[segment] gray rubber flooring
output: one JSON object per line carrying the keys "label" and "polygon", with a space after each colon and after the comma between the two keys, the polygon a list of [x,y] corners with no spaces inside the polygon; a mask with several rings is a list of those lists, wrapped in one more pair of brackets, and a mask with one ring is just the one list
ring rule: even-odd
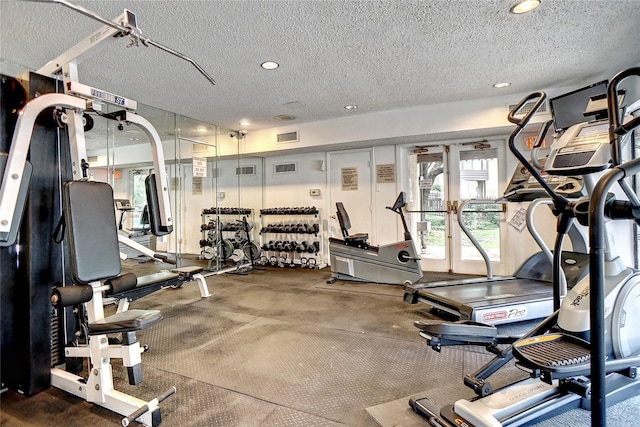
{"label": "gray rubber flooring", "polygon": [[[125,369],[113,363],[116,388],[145,400],[153,398],[173,385],[178,392],[162,404],[163,426],[418,426],[427,424],[408,408],[408,396],[425,393],[440,405],[474,394],[462,384],[463,374],[474,371],[492,357],[477,347],[444,348],[441,354],[432,351],[417,334],[412,321],[430,317],[425,305],[406,305],[402,300],[402,286],[345,283],[325,284],[330,275],[328,270],[289,270],[269,268],[243,275],[221,275],[207,278],[211,298],[202,299],[193,281],[179,289],[165,289],[133,303],[132,308],[156,308],[162,311],[164,320],[150,329],[138,332],[139,341],[151,349],[142,356],[145,381],[136,387],[127,385]],[[50,389],[28,398],[9,391],[0,396],[0,424],[10,426],[101,426],[120,425],[120,416],[54,389]],[[635,398],[611,409],[613,426],[640,417],[639,400]],[[566,416],[573,426],[589,424],[589,412],[579,410],[543,425],[561,425]],[[510,365],[492,384],[499,386],[525,375]],[[502,328],[509,333],[523,333],[531,324],[517,324]],[[137,269],[154,268],[143,264]]]}

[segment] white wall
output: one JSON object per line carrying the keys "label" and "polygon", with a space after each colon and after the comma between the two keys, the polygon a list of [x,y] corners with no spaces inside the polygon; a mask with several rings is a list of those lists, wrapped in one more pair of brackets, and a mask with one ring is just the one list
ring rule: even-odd
{"label": "white wall", "polygon": [[[320,151],[328,144],[346,144],[358,141],[372,141],[421,135],[462,132],[481,129],[490,129],[511,126],[507,119],[508,105],[517,103],[523,96],[512,95],[485,99],[417,107],[375,113],[356,115],[351,117],[285,126],[249,132],[245,139],[245,153],[257,154],[289,149],[310,148],[317,147]],[[298,130],[300,141],[296,143],[277,144],[276,134]],[[545,116],[535,117],[536,122],[544,120]]]}
{"label": "white wall", "polygon": [[[218,162],[219,177],[216,181],[204,179],[202,196],[191,195],[191,172],[188,164],[184,169],[184,198],[181,202],[184,227],[182,232],[183,250],[190,253],[199,253],[201,210],[216,204],[215,193],[224,192],[225,197],[217,200],[220,207],[246,207],[254,209],[254,218],[257,228],[261,226],[259,212],[262,207],[299,206],[315,206],[320,209],[323,229],[327,238],[327,223],[334,209],[329,204],[328,172],[325,168],[328,150],[339,156],[340,150],[354,147],[354,143],[372,147],[373,171],[376,165],[393,163],[396,167],[396,183],[374,184],[371,204],[374,208],[371,242],[377,244],[386,244],[402,239],[400,219],[384,208],[392,204],[399,191],[406,190],[403,175],[406,171],[399,156],[400,148],[415,145],[417,141],[455,142],[478,133],[505,138],[512,128],[506,119],[508,105],[517,103],[521,98],[517,95],[359,115],[353,117],[253,131],[239,141],[221,134],[216,143],[218,152],[222,157],[240,154],[240,159],[225,159]],[[538,248],[527,232],[506,226],[507,241],[505,269],[510,272]],[[150,150],[143,144],[115,152],[116,163],[120,165],[148,162]],[[555,236],[555,217],[545,208],[541,208],[536,215],[535,225],[551,248]],[[518,162],[506,149],[506,173],[500,187],[505,188]],[[299,131],[300,141],[286,144],[275,143],[277,133]],[[298,173],[275,175],[274,164],[297,162]],[[235,167],[253,165],[257,174],[238,178],[235,174]],[[506,218],[510,219],[520,206],[529,206],[524,204],[508,204]],[[163,143],[167,160],[173,158],[173,141]],[[190,144],[182,144],[180,156],[184,159],[192,156]],[[121,186],[116,181],[116,196],[128,198],[126,185]],[[535,115],[533,122],[539,123],[548,119],[548,114]],[[99,163],[106,160],[106,152],[91,153],[99,156]],[[320,196],[310,196],[310,189],[320,189]],[[627,247],[630,242],[628,238],[620,244]],[[211,150],[203,156],[215,156]],[[626,227],[622,235],[630,236]],[[298,150],[298,154],[291,154],[291,150]],[[123,171],[122,182],[127,181]]]}

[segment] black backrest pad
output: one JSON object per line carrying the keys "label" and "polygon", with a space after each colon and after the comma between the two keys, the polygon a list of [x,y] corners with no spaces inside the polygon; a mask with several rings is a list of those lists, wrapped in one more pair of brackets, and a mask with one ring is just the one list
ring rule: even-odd
{"label": "black backrest pad", "polygon": [[76,283],[85,284],[94,281],[112,278],[120,274],[121,268],[112,187],[108,184],[99,182],[79,181],[71,181],[65,183],[63,195],[64,199],[64,213],[66,228],[66,236],[70,254],[70,261],[73,279]]}
{"label": "black backrest pad", "polygon": [[344,236],[347,237],[348,235],[348,231],[351,227],[350,220],[345,208],[344,207],[342,202],[337,202],[336,205],[337,211],[337,215],[340,226]]}
{"label": "black backrest pad", "polygon": [[149,174],[145,180],[145,185],[149,218],[150,231],[157,236],[167,235],[173,231],[173,227],[162,226],[161,223],[159,201],[157,195],[157,187],[155,174]]}

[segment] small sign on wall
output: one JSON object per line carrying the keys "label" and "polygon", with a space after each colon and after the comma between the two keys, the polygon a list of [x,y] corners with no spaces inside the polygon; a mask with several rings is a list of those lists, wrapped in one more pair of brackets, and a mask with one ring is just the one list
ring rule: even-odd
{"label": "small sign on wall", "polygon": [[380,165],[376,165],[376,183],[395,183],[395,164],[382,164]]}
{"label": "small sign on wall", "polygon": [[193,158],[193,177],[206,177],[207,175],[207,162],[206,158],[194,157]]}
{"label": "small sign on wall", "polygon": [[429,190],[432,188],[433,184],[433,179],[420,177],[419,182],[419,187],[420,189]]}
{"label": "small sign on wall", "polygon": [[341,173],[342,191],[358,191],[358,169],[355,167],[349,167],[347,168],[341,168]]}
{"label": "small sign on wall", "polygon": [[518,230],[521,231],[523,230],[526,224],[526,211],[524,208],[520,207],[514,214],[510,220],[509,218],[509,224]]}
{"label": "small sign on wall", "polygon": [[203,181],[202,177],[193,177],[192,180],[192,195],[202,195],[203,193]]}
{"label": "small sign on wall", "polygon": [[171,177],[171,191],[176,191],[180,189],[180,177]]}

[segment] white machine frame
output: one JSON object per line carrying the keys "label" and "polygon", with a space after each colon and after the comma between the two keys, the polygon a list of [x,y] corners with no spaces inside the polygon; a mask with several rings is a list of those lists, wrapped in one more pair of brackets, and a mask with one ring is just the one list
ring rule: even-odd
{"label": "white machine frame", "polygon": [[[139,40],[154,43],[149,40],[141,38],[135,22],[135,15],[127,10],[112,22],[104,20],[78,6],[74,6],[64,1],[55,1],[106,23],[96,32],[38,70],[39,75],[62,75],[65,94],[44,94],[28,102],[19,113],[0,189],[0,234],[3,244],[10,244],[11,230],[19,224],[20,218],[14,218],[23,180],[27,178],[24,173],[35,121],[41,112],[50,107],[65,111],[61,117],[68,127],[74,180],[86,179],[87,159],[83,116],[86,111],[101,111],[103,101],[125,108],[124,121],[139,126],[149,138],[152,147],[161,229],[172,230],[173,226],[163,152],[160,137],[151,123],[133,112],[138,107],[135,101],[79,83],[77,67],[78,63],[94,54],[106,44],[128,35],[135,44]],[[56,367],[51,369],[51,385],[125,416],[123,426],[134,419],[144,425],[153,426],[153,412],[157,409],[159,402],[174,392],[175,388],[161,397],[147,402],[118,391],[114,389],[110,358],[121,358],[124,366],[131,367],[140,364],[142,351],[138,342],[126,345],[110,345],[106,334],[88,336],[88,344],[65,348],[65,356],[87,358],[90,362],[88,380]],[[109,288],[97,281],[90,284],[93,290],[93,298],[85,304],[89,323],[104,319],[103,297],[101,293]],[[204,278],[200,273],[192,276],[198,282],[202,297],[210,296]],[[119,234],[119,241],[133,247],[135,242]],[[213,83],[212,79],[188,58],[184,58],[191,62]],[[153,44],[171,53],[181,55],[160,45]]]}

